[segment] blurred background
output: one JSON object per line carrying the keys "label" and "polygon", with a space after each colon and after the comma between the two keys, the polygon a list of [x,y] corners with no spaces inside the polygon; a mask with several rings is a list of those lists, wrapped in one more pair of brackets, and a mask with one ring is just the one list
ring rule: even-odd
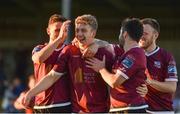
{"label": "blurred background", "polygon": [[[97,19],[99,24],[98,32],[96,37],[101,39],[106,40],[112,43],[117,43],[121,22],[124,18],[131,17],[144,18],[148,17],[157,19],[161,26],[161,31],[158,43],[159,46],[164,48],[173,54],[176,60],[177,64],[178,74],[180,74],[180,46],[179,48],[180,40],[180,16],[178,12],[180,12],[180,0],[0,0],[0,101],[1,105],[0,112],[10,112],[15,109],[10,105],[16,97],[26,88],[28,76],[33,73],[33,67],[31,59],[31,52],[34,46],[38,44],[42,44],[48,41],[48,36],[46,33],[46,29],[48,22],[49,17],[54,13],[58,13],[63,15],[67,18],[73,20],[78,16],[84,14],[90,14],[95,15]],[[179,83],[175,97],[174,102],[174,106],[176,110],[180,110],[180,89],[180,85]],[[73,37],[75,33],[71,33],[69,42]],[[73,26],[71,30],[74,30]]]}

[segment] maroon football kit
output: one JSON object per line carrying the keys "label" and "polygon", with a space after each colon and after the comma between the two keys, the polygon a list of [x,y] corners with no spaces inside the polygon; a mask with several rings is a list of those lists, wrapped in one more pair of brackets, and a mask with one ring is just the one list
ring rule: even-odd
{"label": "maroon football kit", "polygon": [[136,92],[136,88],[142,84],[144,84],[146,79],[145,71],[146,67],[146,58],[144,50],[138,47],[133,47],[122,55],[123,56],[119,56],[116,62],[114,63],[113,68],[114,74],[115,72],[118,77],[120,75],[124,77],[126,80],[123,84],[117,87],[113,88],[110,89],[111,104],[111,108],[110,112],[117,112],[127,110],[138,110],[147,108],[148,106],[145,102],[144,98],[140,96],[140,94]]}
{"label": "maroon football kit", "polygon": [[[70,93],[68,81],[68,76],[64,75],[66,76],[63,76],[54,84],[48,89],[42,92],[35,97],[35,104],[34,109],[39,109],[54,108],[66,106],[69,106],[71,104],[70,101]],[[55,49],[51,56],[47,58],[44,62],[40,64],[36,63],[34,63],[34,68],[35,80],[37,84],[45,75],[46,75],[50,72],[56,62],[57,59],[62,49],[65,45],[64,44],[61,48],[57,49]],[[35,47],[32,53],[32,54],[36,53],[42,49],[46,46],[46,44],[44,45],[39,45]]]}
{"label": "maroon football kit", "polygon": [[[104,80],[102,79],[101,75],[93,70],[93,69],[86,67],[87,63],[85,63],[86,58],[83,58],[80,49],[75,46],[71,45],[67,45],[62,51],[58,59],[57,63],[53,68],[54,71],[58,73],[64,73],[69,72],[71,81],[71,84],[70,82],[68,83],[72,85],[71,95],[72,93],[71,101],[72,99],[72,104],[73,112],[108,112],[109,110],[110,103],[109,96],[108,87]],[[113,55],[104,48],[99,48],[98,51],[94,57],[99,59],[102,60],[104,55],[106,56],[106,66],[110,71],[112,65],[114,61]]]}
{"label": "maroon football kit", "polygon": [[[152,52],[147,54],[146,53],[147,61],[147,66],[148,70],[147,75],[148,77],[154,80],[161,81],[159,82],[172,81],[176,82],[178,81],[177,74],[176,63],[172,55],[163,49],[158,47]],[[159,91],[155,89],[150,86],[148,86],[148,93],[146,96],[146,102],[148,103],[149,107],[149,109],[147,110],[154,111],[173,111],[172,103],[172,94],[170,93],[164,93]]]}

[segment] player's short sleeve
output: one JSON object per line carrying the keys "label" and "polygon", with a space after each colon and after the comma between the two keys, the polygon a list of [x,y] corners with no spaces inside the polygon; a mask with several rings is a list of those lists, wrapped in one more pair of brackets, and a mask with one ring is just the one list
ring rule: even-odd
{"label": "player's short sleeve", "polygon": [[65,47],[61,52],[59,55],[55,64],[53,67],[53,70],[58,73],[63,73],[67,72],[68,68],[69,53],[69,51],[67,47]]}
{"label": "player's short sleeve", "polygon": [[136,56],[132,55],[128,54],[130,55],[126,55],[126,57],[124,57],[124,59],[120,62],[118,66],[119,66],[117,70],[116,75],[120,75],[124,77],[125,79],[129,79],[132,75],[136,73],[139,67],[138,62],[137,63],[138,58]]}
{"label": "player's short sleeve", "polygon": [[115,57],[120,56],[124,53],[124,49],[118,45],[116,44],[111,45],[113,46],[115,55],[117,56]]}
{"label": "player's short sleeve", "polygon": [[32,55],[35,53],[40,51],[44,46],[43,45],[39,45],[35,47],[34,48],[32,51]]}
{"label": "player's short sleeve", "polygon": [[168,56],[168,61],[166,70],[167,72],[167,78],[166,76],[165,81],[178,81],[177,73],[177,69],[176,64],[174,57],[170,54]]}

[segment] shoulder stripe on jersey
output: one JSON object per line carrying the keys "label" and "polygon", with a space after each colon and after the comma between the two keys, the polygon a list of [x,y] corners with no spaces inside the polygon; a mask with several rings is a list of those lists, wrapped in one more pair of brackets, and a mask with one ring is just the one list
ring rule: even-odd
{"label": "shoulder stripe on jersey", "polygon": [[129,78],[126,74],[119,70],[118,69],[115,75],[117,76],[121,76],[120,75],[124,77],[125,79],[129,79]]}
{"label": "shoulder stripe on jersey", "polygon": [[65,72],[63,73],[57,72],[53,70],[51,70],[52,75],[62,76],[63,75],[67,73]]}
{"label": "shoulder stripe on jersey", "polygon": [[66,102],[64,103],[54,104],[43,106],[35,106],[32,108],[37,109],[44,109],[49,108],[60,107],[67,106],[71,104],[71,102]]}
{"label": "shoulder stripe on jersey", "polygon": [[118,108],[114,108],[110,109],[110,112],[114,112],[126,110],[135,110],[147,108],[149,106],[146,104],[144,105],[138,106],[128,107]]}
{"label": "shoulder stripe on jersey", "polygon": [[165,81],[171,81],[178,82],[178,79],[176,78],[166,78]]}

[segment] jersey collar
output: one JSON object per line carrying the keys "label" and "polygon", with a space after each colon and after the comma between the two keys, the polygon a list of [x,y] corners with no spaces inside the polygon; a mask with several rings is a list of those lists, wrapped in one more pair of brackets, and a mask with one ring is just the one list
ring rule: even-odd
{"label": "jersey collar", "polygon": [[154,54],[158,51],[159,51],[160,48],[158,46],[156,49],[149,53],[145,52],[146,57],[147,56],[150,56]]}

